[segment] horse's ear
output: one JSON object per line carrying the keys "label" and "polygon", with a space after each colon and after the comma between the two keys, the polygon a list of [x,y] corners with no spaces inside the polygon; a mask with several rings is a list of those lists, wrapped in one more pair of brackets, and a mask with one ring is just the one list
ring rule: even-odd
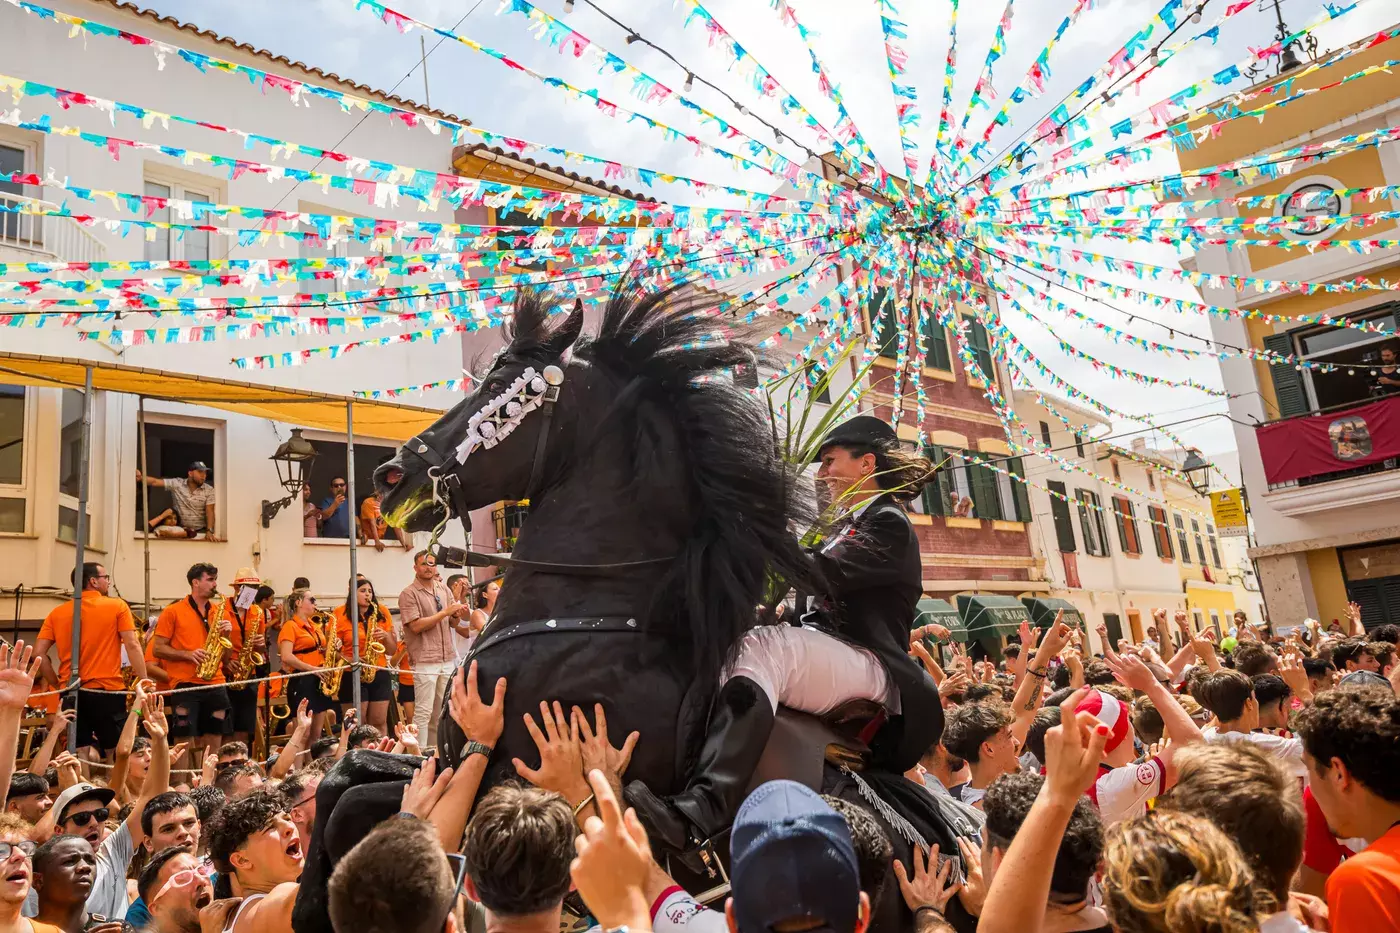
{"label": "horse's ear", "polygon": [[580,336],[583,322],[583,305],[581,299],[576,299],[574,306],[565,319],[562,324],[552,330],[543,342],[543,346],[548,356],[552,358],[562,357],[565,351],[575,343]]}

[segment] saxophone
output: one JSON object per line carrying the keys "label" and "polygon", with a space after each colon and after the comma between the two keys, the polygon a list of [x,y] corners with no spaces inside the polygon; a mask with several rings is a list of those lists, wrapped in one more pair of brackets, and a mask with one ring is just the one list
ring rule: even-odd
{"label": "saxophone", "polygon": [[225,619],[227,604],[225,598],[216,595],[211,601],[207,622],[207,636],[203,649],[206,656],[196,669],[196,678],[206,681],[211,680],[219,671],[224,652],[232,646],[231,640],[221,634],[220,627]]}
{"label": "saxophone", "polygon": [[320,688],[324,696],[334,698],[338,696],[345,667],[345,661],[341,654],[342,642],[338,634],[334,616],[326,612],[317,612],[312,617],[312,623],[321,625],[324,633],[324,641],[325,669],[320,676]]}
{"label": "saxophone", "polygon": [[386,665],[386,654],[383,644],[375,638],[376,629],[374,619],[366,620],[365,637],[363,644],[361,675],[362,683],[372,683],[379,672],[379,668]]}
{"label": "saxophone", "polygon": [[247,626],[243,634],[243,641],[238,655],[232,665],[233,680],[238,681],[247,680],[257,666],[263,663],[264,657],[254,650],[251,643],[262,631],[265,626],[265,615],[263,609],[257,605],[249,606],[247,617]]}

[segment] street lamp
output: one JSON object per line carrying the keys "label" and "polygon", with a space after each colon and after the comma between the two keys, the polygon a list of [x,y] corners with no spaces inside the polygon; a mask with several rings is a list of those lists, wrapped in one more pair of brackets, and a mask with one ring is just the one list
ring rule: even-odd
{"label": "street lamp", "polygon": [[264,528],[270,527],[270,522],[280,510],[293,502],[299,497],[304,483],[306,470],[318,455],[314,445],[303,437],[300,428],[293,428],[289,439],[281,444],[270,458],[276,466],[280,484],[289,495],[275,501],[263,500],[261,512],[262,524]]}
{"label": "street lamp", "polygon": [[1210,491],[1210,481],[1209,474],[1211,467],[1209,463],[1203,459],[1197,449],[1191,447],[1181,470],[1186,476],[1192,489],[1200,495],[1208,495]]}

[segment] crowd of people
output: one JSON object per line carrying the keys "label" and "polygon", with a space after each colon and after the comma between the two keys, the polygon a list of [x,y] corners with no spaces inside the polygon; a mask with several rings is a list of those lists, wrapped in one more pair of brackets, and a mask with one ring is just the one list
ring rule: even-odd
{"label": "crowd of people", "polygon": [[[1400,929],[1400,628],[1364,625],[1354,605],[1344,632],[1307,625],[1282,637],[1238,619],[1228,639],[1161,609],[1139,644],[1055,621],[969,653],[945,628],[893,619],[905,601],[837,594],[844,610],[903,625],[895,640],[848,641],[781,621],[746,632],[728,664],[699,757],[684,792],[663,799],[626,775],[648,735],[610,735],[605,702],[586,709],[543,700],[523,716],[537,754],[509,761],[517,781],[482,788],[505,728],[507,680],[479,684],[477,662],[458,660],[490,619],[498,588],[440,576],[432,553],[420,552],[393,616],[364,577],[328,612],[300,579],[284,599],[246,569],[220,598],[217,567],[192,565],[187,596],[164,609],[144,645],[102,565],[86,564],[78,584],[83,613],[78,678],[72,676],[71,603],[52,612],[33,646],[0,644],[0,762],[8,791],[0,828],[0,932],[291,933],[309,857],[330,853],[334,871],[307,892],[323,900],[335,933],[550,933],[576,924],[659,933],[862,933],[911,926],[916,933],[1116,932],[1121,933],[1364,933]],[[878,704],[866,779],[842,762],[860,794],[827,795],[783,779],[748,787],[780,705],[822,715],[852,696]],[[379,753],[415,756],[412,778],[392,789],[398,813],[352,838],[328,828],[345,800],[335,782]],[[699,829],[728,848],[721,896],[707,901],[668,872]],[[33,695],[76,682],[77,710],[60,709],[24,771],[19,770],[21,718]],[[850,519],[884,527],[882,559],[917,576],[917,547],[907,548],[903,516],[879,502]],[[272,670],[284,673],[293,714],[285,740],[259,728],[259,694]],[[933,840],[887,803],[890,795],[942,814]],[[465,739],[448,768],[434,749],[438,717],[449,717]],[[835,571],[854,565],[843,533],[821,548]],[[360,706],[351,703],[352,642],[363,661]],[[821,601],[809,598],[793,617],[820,615]],[[823,453],[823,476],[846,468]],[[134,681],[128,706],[122,657]],[[830,441],[860,451],[857,436]]]}

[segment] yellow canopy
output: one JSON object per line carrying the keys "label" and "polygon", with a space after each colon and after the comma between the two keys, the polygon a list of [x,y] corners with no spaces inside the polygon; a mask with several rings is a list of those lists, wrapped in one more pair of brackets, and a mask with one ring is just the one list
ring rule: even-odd
{"label": "yellow canopy", "polygon": [[106,362],[0,352],[0,382],[33,386],[84,389],[86,366],[93,367],[93,389],[201,405],[320,430],[343,433],[346,427],[346,404],[354,401],[354,435],[404,441],[430,426],[442,412],[414,406],[163,371]]}

